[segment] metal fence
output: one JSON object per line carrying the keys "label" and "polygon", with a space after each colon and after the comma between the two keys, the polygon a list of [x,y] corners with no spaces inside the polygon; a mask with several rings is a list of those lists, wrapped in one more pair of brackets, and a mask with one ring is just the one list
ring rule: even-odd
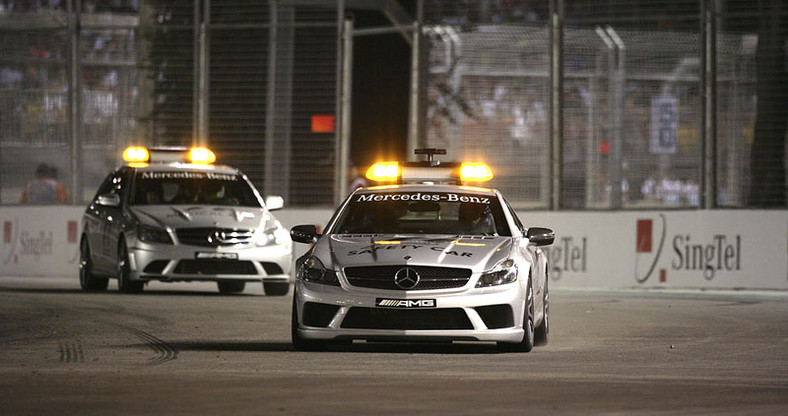
{"label": "metal fence", "polygon": [[[418,145],[447,148],[450,157],[486,159],[497,167],[494,182],[518,208],[624,209],[703,206],[704,179],[712,178],[714,207],[751,207],[756,184],[773,180],[778,189],[764,199],[785,208],[785,139],[757,147],[757,118],[775,113],[773,130],[785,136],[785,80],[758,65],[758,47],[772,45],[774,57],[785,57],[785,7],[774,6],[777,30],[763,32],[765,13],[750,1],[726,0],[479,1],[413,0],[424,9],[420,23],[421,57],[417,80]],[[15,204],[39,165],[45,163],[71,193],[71,204],[87,203],[101,179],[119,162],[120,151],[129,144],[163,145],[210,144],[226,163],[240,167],[264,193],[283,195],[289,206],[332,206],[341,192],[341,122],[343,5],[391,7],[392,2],[293,0],[213,0],[90,1],[72,0],[59,2],[0,2],[0,204]],[[560,158],[552,153],[550,92],[555,84],[551,71],[550,6],[565,4],[561,49],[562,74]],[[704,85],[704,7],[712,7],[714,26],[714,88]],[[560,160],[559,207],[553,203],[555,160]],[[774,88],[763,88],[772,77]]]}
{"label": "metal fence", "polygon": [[328,205],[334,203],[335,134],[333,125],[314,130],[313,116],[325,116],[332,125],[336,111],[338,7],[332,2],[293,1],[250,2],[246,1],[74,1],[31,7],[24,1],[0,10],[0,204],[19,203],[24,185],[35,178],[37,167],[45,163],[69,191],[72,204],[83,204],[92,198],[98,183],[120,162],[120,152],[131,143],[152,146],[206,144],[213,148],[224,163],[239,167],[265,193],[282,195],[290,205]]}
{"label": "metal fence", "polygon": [[[699,39],[698,33],[617,30],[611,26],[592,29],[569,28],[564,30],[563,57],[563,175],[561,183],[561,207],[568,209],[596,209],[700,206],[701,110]],[[483,159],[495,163],[500,173],[492,183],[520,207],[549,207],[549,138],[548,134],[549,44],[547,29],[542,25],[489,25],[472,27],[437,25],[424,28],[432,43],[428,76],[424,84],[428,91],[427,145],[449,148],[458,157]],[[749,156],[755,117],[754,43],[751,34],[719,35],[718,40],[718,62],[717,92],[719,101],[717,206],[745,206],[749,186]]]}

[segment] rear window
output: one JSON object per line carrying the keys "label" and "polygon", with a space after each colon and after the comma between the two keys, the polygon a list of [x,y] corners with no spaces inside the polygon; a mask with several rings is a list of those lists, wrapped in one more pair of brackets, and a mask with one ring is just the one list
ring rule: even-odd
{"label": "rear window", "polygon": [[512,236],[499,201],[494,195],[442,192],[382,192],[380,193],[361,193],[353,196],[339,218],[332,232],[342,234],[431,234]]}
{"label": "rear window", "polygon": [[136,172],[133,188],[130,205],[214,205],[260,207],[260,203],[254,190],[241,175],[207,172],[174,171],[170,172]]}

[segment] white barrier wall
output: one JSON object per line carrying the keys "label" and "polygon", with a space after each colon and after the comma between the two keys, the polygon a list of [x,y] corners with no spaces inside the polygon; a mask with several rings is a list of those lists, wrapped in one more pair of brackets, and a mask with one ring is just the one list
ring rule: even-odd
{"label": "white barrier wall", "polygon": [[[788,211],[700,211],[549,212],[519,212],[524,225],[551,227],[556,233],[556,243],[545,250],[551,259],[551,287],[612,289],[629,288],[788,289]],[[0,276],[54,276],[77,279],[80,224],[83,208],[56,206],[26,207],[0,207],[3,237],[0,249]],[[306,210],[286,209],[274,213],[286,227],[307,223],[325,225],[332,214],[331,210]],[[295,254],[300,255],[307,249],[306,245],[294,244]]]}

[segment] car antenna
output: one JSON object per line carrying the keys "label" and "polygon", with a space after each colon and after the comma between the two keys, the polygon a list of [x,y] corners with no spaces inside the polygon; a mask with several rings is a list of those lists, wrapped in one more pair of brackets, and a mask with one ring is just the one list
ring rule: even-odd
{"label": "car antenna", "polygon": [[414,154],[419,155],[423,154],[427,155],[427,161],[430,166],[435,166],[440,165],[440,161],[435,161],[433,156],[437,154],[440,155],[446,155],[446,149],[430,148],[420,148],[414,150]]}

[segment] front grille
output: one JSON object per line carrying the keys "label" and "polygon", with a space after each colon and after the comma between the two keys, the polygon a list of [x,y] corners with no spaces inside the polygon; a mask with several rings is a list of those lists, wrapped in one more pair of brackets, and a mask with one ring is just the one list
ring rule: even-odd
{"label": "front grille", "polygon": [[413,288],[403,289],[395,284],[395,274],[406,266],[396,265],[398,266],[370,266],[348,267],[343,270],[350,284],[359,287],[389,290],[429,290],[458,288],[464,286],[470,278],[472,273],[470,269],[421,266],[407,266],[417,272],[419,276],[419,281]]}
{"label": "front grille", "polygon": [[253,275],[257,274],[257,270],[251,261],[244,261],[220,259],[198,259],[194,260],[181,260],[175,268],[174,273],[178,274],[217,275],[215,274],[236,275]]}
{"label": "front grille", "polygon": [[176,230],[177,237],[181,244],[209,247],[224,247],[252,243],[254,231],[252,230],[223,228],[212,228],[207,227],[203,228],[180,228]]}
{"label": "front grille", "polygon": [[351,329],[377,329],[400,330],[463,330],[474,329],[463,308],[428,309],[411,309],[371,308],[353,307],[348,312],[342,323],[341,327]]}

